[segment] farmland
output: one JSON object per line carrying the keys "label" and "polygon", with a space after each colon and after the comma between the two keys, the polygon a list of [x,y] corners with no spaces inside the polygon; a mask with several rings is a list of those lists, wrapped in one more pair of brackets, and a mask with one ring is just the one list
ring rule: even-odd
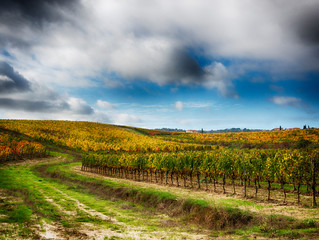
{"label": "farmland", "polygon": [[51,238],[62,239],[245,239],[261,238],[294,239],[315,239],[319,237],[319,211],[317,205],[319,174],[319,129],[314,129],[254,132],[250,133],[175,133],[87,122],[13,120],[0,120],[1,165],[0,170],[1,203],[0,230],[5,239],[47,239]]}

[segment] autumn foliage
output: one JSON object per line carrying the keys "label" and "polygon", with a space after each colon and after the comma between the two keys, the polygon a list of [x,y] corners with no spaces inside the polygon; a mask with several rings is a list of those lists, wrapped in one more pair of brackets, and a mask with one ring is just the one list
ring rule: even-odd
{"label": "autumn foliage", "polygon": [[10,160],[19,160],[24,158],[28,158],[41,157],[46,155],[46,150],[42,144],[14,138],[10,135],[6,134],[0,132],[0,162],[6,162]]}

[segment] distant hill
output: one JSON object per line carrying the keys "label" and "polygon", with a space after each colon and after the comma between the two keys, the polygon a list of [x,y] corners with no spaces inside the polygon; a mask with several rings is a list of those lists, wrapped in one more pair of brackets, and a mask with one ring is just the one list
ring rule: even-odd
{"label": "distant hill", "polygon": [[[228,129],[212,130],[196,130],[197,132],[210,133],[219,133],[236,132],[254,132],[263,131],[265,130],[259,129],[252,129],[242,128],[244,129],[238,128],[226,128]],[[180,129],[174,128],[176,129],[170,128],[156,128],[155,130],[165,131],[178,132],[186,132],[186,130],[184,129]]]}

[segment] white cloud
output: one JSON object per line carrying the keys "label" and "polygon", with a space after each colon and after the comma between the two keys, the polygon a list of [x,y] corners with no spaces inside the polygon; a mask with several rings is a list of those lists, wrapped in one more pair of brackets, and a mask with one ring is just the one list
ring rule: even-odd
{"label": "white cloud", "polygon": [[107,110],[116,109],[116,106],[115,105],[110,103],[106,101],[101,100],[97,100],[96,105],[99,107]]}
{"label": "white cloud", "polygon": [[67,101],[70,107],[70,110],[78,114],[82,114],[87,115],[92,114],[94,111],[92,107],[87,104],[84,100],[78,98],[70,97]]}
{"label": "white cloud", "polygon": [[217,88],[222,95],[224,96],[236,98],[238,97],[238,95],[233,88],[233,85],[230,79],[232,77],[228,70],[222,63],[218,62],[215,62],[210,65],[204,68],[205,72],[205,80],[204,85],[208,88]]}
{"label": "white cloud", "polygon": [[291,97],[280,96],[276,96],[270,99],[273,103],[274,103],[278,105],[282,105],[296,107],[302,107],[304,105],[301,98]]}
{"label": "white cloud", "polygon": [[120,113],[122,114],[115,114],[110,116],[111,120],[112,123],[117,125],[121,125],[134,126],[137,124],[142,122],[142,120],[138,117],[137,116],[124,113]]}
{"label": "white cloud", "polygon": [[185,102],[185,105],[190,108],[207,108],[211,106],[212,104],[208,102]]}
{"label": "white cloud", "polygon": [[177,120],[177,123],[180,125],[184,126],[188,126],[192,121],[187,119],[179,119],[181,120]]}
{"label": "white cloud", "polygon": [[179,111],[182,111],[184,106],[183,102],[179,101],[175,102],[175,109]]}
{"label": "white cloud", "polygon": [[0,81],[7,82],[12,82],[14,81],[10,78],[4,75],[0,75]]}

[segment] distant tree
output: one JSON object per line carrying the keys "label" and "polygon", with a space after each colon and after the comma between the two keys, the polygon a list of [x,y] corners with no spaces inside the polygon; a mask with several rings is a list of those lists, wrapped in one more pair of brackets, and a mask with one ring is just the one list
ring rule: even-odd
{"label": "distant tree", "polygon": [[280,125],[279,130],[282,130],[282,127]]}
{"label": "distant tree", "polygon": [[307,126],[305,125],[304,124],[303,129],[307,129]]}

